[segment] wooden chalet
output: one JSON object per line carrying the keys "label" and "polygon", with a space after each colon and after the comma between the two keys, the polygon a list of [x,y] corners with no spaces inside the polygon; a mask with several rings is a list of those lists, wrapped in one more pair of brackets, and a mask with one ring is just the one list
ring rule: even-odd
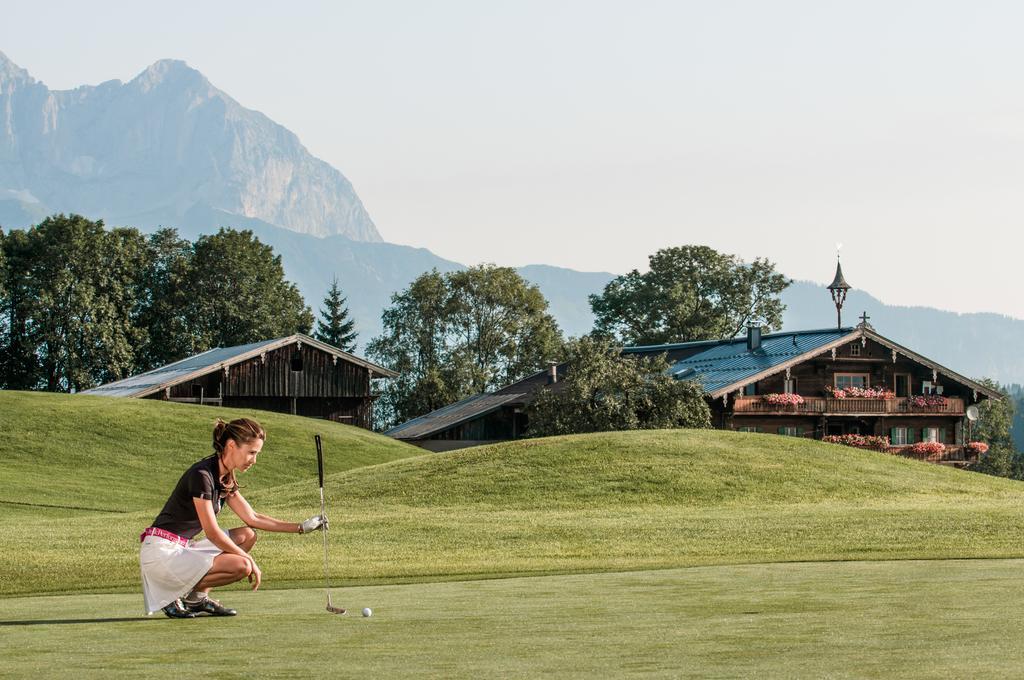
{"label": "wooden chalet", "polygon": [[892,451],[909,453],[915,442],[938,442],[943,452],[931,454],[929,460],[959,464],[970,462],[975,455],[964,448],[968,435],[967,408],[987,398],[1001,398],[998,393],[879,334],[865,320],[856,327],[770,334],[762,337],[758,329],[749,329],[747,337],[728,341],[626,348],[625,354],[666,354],[672,363],[671,374],[680,379],[698,379],[705,388],[715,428],[751,432],[763,432],[820,439],[826,436],[862,435],[888,438]]}
{"label": "wooden chalet", "polygon": [[[890,452],[917,455],[918,442],[937,442],[927,459],[961,466],[973,460],[978,455],[965,445],[969,438],[968,408],[987,398],[1000,398],[999,393],[879,334],[869,323],[866,314],[856,327],[842,327],[839,312],[848,287],[839,267],[832,289],[839,322],[838,328],[762,335],[760,328],[750,328],[744,338],[624,348],[622,353],[632,356],[664,355],[671,365],[670,374],[679,379],[697,380],[703,385],[715,428],[822,439],[827,436],[862,435],[888,438]],[[567,366],[558,366],[497,391],[474,396],[391,429],[386,434],[434,451],[518,438],[529,430],[523,409],[540,389],[557,389]]]}
{"label": "wooden chalet", "polygon": [[371,392],[371,381],[376,378],[394,378],[398,374],[303,334],[228,348],[216,348],[153,370],[93,388],[81,393],[102,396],[154,399],[197,404],[222,405],[228,407],[271,411],[333,420],[369,429],[372,425],[372,408],[375,397]]}

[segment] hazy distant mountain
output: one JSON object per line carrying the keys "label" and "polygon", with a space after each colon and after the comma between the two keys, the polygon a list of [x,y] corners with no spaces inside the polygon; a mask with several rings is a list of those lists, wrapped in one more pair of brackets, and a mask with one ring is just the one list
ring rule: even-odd
{"label": "hazy distant mountain", "polygon": [[357,241],[381,241],[379,234],[348,180],[334,168],[309,154],[294,134],[257,112],[245,108],[181,61],[161,60],[127,83],[116,80],[66,91],[51,91],[0,53],[0,224],[7,228],[24,227],[53,212],[75,212],[116,225],[127,224],[144,227],[166,224],[183,225],[183,218],[191,209],[209,209],[244,218],[253,218],[294,231],[321,236],[343,235]]}

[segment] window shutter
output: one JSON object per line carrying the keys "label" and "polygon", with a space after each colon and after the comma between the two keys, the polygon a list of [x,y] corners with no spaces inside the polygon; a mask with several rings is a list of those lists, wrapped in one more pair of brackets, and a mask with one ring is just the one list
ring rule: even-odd
{"label": "window shutter", "polygon": [[941,427],[937,429],[937,440],[939,443],[946,444],[946,427]]}
{"label": "window shutter", "polygon": [[803,435],[803,429],[799,427],[797,427],[796,430],[796,436],[798,436],[798,437]]}
{"label": "window shutter", "polygon": [[782,435],[786,434],[786,428],[782,426],[779,426],[777,432],[778,434]]}
{"label": "window shutter", "polygon": [[907,434],[907,443],[912,444],[916,443],[917,428],[911,427],[906,428]]}
{"label": "window shutter", "polygon": [[890,429],[890,444],[895,445],[896,441],[896,432],[897,428],[893,427],[891,428]]}

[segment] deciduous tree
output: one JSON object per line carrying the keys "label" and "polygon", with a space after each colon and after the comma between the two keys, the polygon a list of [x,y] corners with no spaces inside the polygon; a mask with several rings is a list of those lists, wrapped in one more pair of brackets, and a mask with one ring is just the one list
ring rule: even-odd
{"label": "deciduous tree", "polygon": [[540,369],[560,348],[561,336],[556,323],[547,312],[547,302],[537,288],[526,283],[513,269],[482,265],[463,272],[442,274],[435,270],[421,275],[407,289],[392,296],[391,305],[382,314],[384,332],[367,345],[367,354],[376,361],[400,373],[399,378],[387,382],[376,410],[382,428],[421,415],[468,396],[512,382]]}
{"label": "deciduous tree", "polygon": [[790,281],[775,271],[774,264],[760,257],[748,264],[735,256],[723,254],[705,246],[684,246],[662,249],[649,257],[649,271],[644,273],[634,270],[609,282],[601,295],[590,295],[590,303],[596,318],[595,333],[615,336],[629,346],[734,337],[749,323],[761,325],[770,331],[781,327],[784,306],[779,297]]}
{"label": "deciduous tree", "polygon": [[184,322],[183,352],[187,355],[217,347],[240,345],[300,332],[310,333],[313,323],[313,316],[295,285],[286,280],[280,257],[275,255],[271,247],[262,243],[249,230],[239,231],[222,227],[217,234],[201,236],[194,244],[191,260],[177,292],[180,297]]}

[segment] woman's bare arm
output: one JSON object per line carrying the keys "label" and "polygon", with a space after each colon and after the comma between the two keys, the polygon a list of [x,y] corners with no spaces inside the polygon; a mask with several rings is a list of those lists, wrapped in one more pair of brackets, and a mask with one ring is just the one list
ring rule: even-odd
{"label": "woman's bare arm", "polygon": [[285,522],[272,517],[255,512],[241,494],[237,492],[226,499],[228,505],[237,516],[249,527],[274,532],[299,533],[300,523]]}
{"label": "woman's bare arm", "polygon": [[193,498],[196,511],[204,533],[209,540],[223,552],[235,554],[251,559],[247,553],[231,539],[229,535],[218,526],[211,499]]}

